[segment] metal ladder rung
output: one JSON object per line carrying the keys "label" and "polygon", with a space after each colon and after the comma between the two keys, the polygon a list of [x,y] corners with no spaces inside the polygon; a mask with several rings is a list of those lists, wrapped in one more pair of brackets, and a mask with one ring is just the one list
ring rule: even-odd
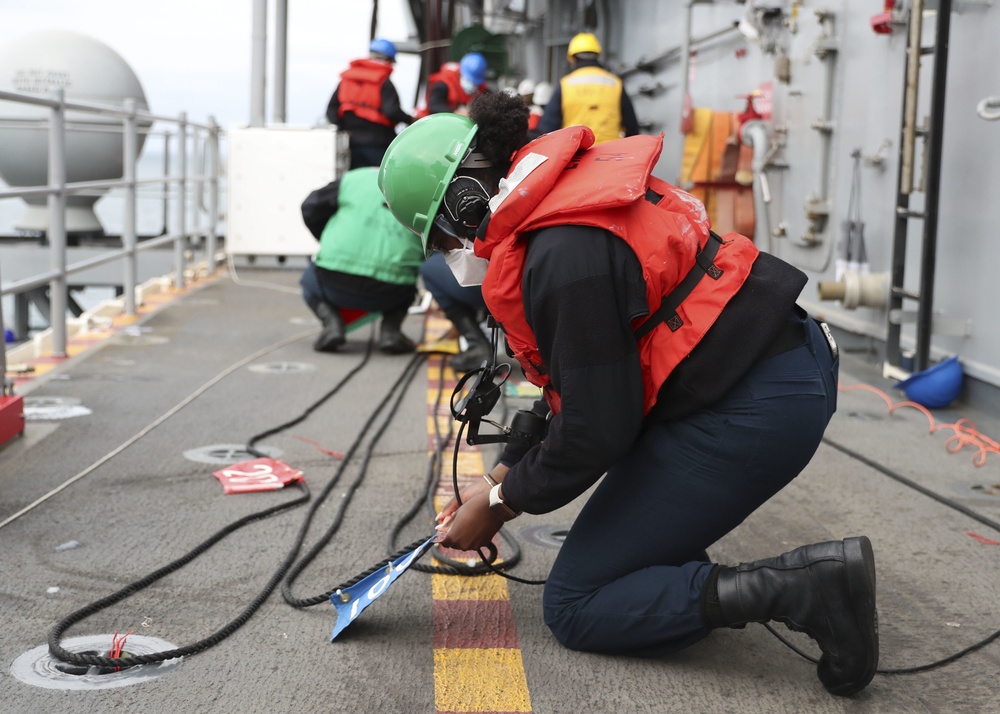
{"label": "metal ladder rung", "polygon": [[924,219],[927,215],[921,211],[912,211],[905,208],[897,207],[896,211],[896,215],[901,218],[909,218]]}

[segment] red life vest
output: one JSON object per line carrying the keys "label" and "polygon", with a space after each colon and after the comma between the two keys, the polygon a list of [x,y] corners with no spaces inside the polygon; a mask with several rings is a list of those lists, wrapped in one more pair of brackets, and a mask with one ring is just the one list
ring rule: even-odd
{"label": "red life vest", "polygon": [[[461,82],[460,67],[457,62],[449,62],[442,65],[439,71],[429,76],[427,82],[427,89],[425,95],[424,106],[418,109],[415,113],[416,118],[422,118],[429,115],[429,101],[432,88],[439,82],[444,82],[448,88],[447,102],[452,112],[456,110],[461,106],[469,104],[474,95],[467,94],[462,87]],[[478,88],[479,92],[486,91],[485,83]]]}
{"label": "red life vest", "polygon": [[390,63],[369,59],[352,60],[349,67],[340,75],[341,81],[337,94],[339,102],[338,117],[343,118],[346,112],[353,112],[357,117],[373,123],[392,127],[395,123],[381,112],[381,92],[383,84],[389,77],[393,69]]}
{"label": "red life vest", "polygon": [[[560,398],[552,386],[523,310],[522,279],[528,243],[521,235],[542,228],[561,225],[599,226],[626,241],[641,263],[646,284],[646,297],[651,316],[696,264],[696,256],[710,241],[710,226],[703,205],[690,195],[650,174],[662,150],[663,136],[640,135],[593,146],[593,132],[585,126],[574,126],[540,137],[517,152],[499,193],[491,201],[492,213],[484,239],[475,241],[476,254],[491,261],[481,290],[489,310],[502,326],[508,342],[529,381],[542,389],[554,414],[560,410]],[[680,324],[662,322],[638,339],[644,386],[644,414],[653,408],[660,388],[679,362],[692,351],[744,283],[759,252],[749,238],[733,233],[725,235],[712,262],[716,268],[705,275],[676,309]],[[632,327],[639,331],[646,318],[639,318]]]}

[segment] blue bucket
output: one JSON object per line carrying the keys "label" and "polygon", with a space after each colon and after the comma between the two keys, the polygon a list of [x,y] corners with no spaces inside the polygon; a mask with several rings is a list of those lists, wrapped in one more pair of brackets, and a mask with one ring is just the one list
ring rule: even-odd
{"label": "blue bucket", "polygon": [[953,356],[923,371],[913,374],[906,379],[897,383],[895,387],[902,389],[909,400],[928,408],[945,408],[958,397],[962,386],[964,374],[957,356]]}

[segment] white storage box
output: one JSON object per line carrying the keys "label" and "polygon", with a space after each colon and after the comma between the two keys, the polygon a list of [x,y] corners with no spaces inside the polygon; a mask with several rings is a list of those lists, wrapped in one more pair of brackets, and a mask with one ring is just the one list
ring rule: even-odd
{"label": "white storage box", "polygon": [[290,256],[312,256],[318,251],[318,242],[308,231],[301,217],[301,204],[310,192],[326,185],[336,177],[337,153],[337,132],[334,126],[313,129],[279,126],[259,128],[235,128],[227,131],[228,157],[228,200],[226,250],[231,255]]}

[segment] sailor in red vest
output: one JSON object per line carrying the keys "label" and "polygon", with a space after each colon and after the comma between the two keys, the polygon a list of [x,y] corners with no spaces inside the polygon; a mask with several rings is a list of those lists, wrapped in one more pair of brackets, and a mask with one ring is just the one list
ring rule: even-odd
{"label": "sailor in red vest", "polygon": [[366,166],[379,166],[384,152],[396,135],[395,127],[400,123],[411,124],[415,118],[403,110],[396,90],[390,79],[397,51],[395,45],[387,39],[377,38],[370,43],[369,57],[352,61],[348,69],[341,73],[340,81],[329,102],[326,113],[327,120],[348,133],[351,160],[350,169]]}
{"label": "sailor in red vest", "polygon": [[779,556],[730,567],[712,563],[706,551],[799,474],[814,456],[836,405],[839,360],[832,336],[795,304],[807,276],[738,234],[715,235],[700,201],[653,175],[664,137],[643,135],[595,145],[593,132],[583,125],[557,130],[525,145],[528,110],[521,99],[495,92],[475,100],[468,116],[433,116],[405,129],[388,149],[378,179],[390,210],[430,250],[443,251],[449,265],[465,284],[481,281],[484,299],[527,378],[542,388],[551,417],[542,443],[507,449],[483,483],[466,487],[438,516],[444,545],[467,551],[489,544],[503,524],[523,513],[542,514],[563,507],[596,485],[562,545],[542,595],[545,621],[557,639],[572,649],[647,657],[686,648],[719,628],[776,620],[813,637],[823,651],[816,673],[830,693],[847,696],[863,689],[873,677],[878,657],[874,556],[867,536],[801,546]]}
{"label": "sailor in red vest", "polygon": [[459,62],[447,62],[435,73],[428,77],[425,99],[425,106],[417,110],[416,115],[419,118],[433,114],[450,112],[466,115],[468,105],[474,97],[487,91],[486,78],[488,67],[487,59],[479,52],[471,52],[464,55]]}

